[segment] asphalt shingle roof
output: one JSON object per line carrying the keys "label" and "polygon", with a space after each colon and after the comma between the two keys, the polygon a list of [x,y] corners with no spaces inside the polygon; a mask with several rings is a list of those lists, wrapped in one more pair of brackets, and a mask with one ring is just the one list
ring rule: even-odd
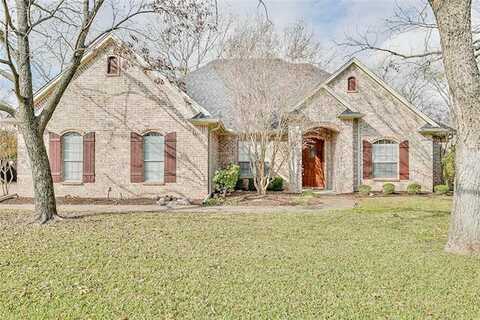
{"label": "asphalt shingle roof", "polygon": [[[222,120],[227,128],[236,128],[233,119],[235,114],[234,109],[235,108],[232,95],[229,89],[228,81],[231,77],[233,68],[238,68],[237,64],[242,62],[238,60],[215,60],[188,75],[185,80],[188,95],[205,108],[210,113],[213,118],[217,118]],[[314,88],[328,78],[330,74],[310,64],[294,64],[278,59],[269,61],[268,66],[274,70],[277,79],[285,79],[286,76],[289,81],[288,92],[278,92],[279,95],[285,95],[287,101],[293,106],[308,94],[312,92]]]}

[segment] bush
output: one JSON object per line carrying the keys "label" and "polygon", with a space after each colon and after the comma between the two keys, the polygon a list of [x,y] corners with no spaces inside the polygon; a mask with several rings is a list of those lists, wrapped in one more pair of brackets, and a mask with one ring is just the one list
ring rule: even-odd
{"label": "bush", "polygon": [[283,191],[284,179],[281,177],[277,176],[272,179],[267,189],[267,190],[272,191]]}
{"label": "bush", "polygon": [[421,185],[415,182],[413,182],[407,186],[407,193],[412,195],[419,194],[421,191]]}
{"label": "bush", "polygon": [[256,187],[255,186],[254,180],[253,178],[249,178],[248,189],[248,191],[257,191]]}
{"label": "bush", "polygon": [[434,192],[437,194],[443,195],[448,193],[450,190],[449,186],[447,185],[438,185],[434,187]]}
{"label": "bush", "polygon": [[227,168],[223,169],[217,171],[213,179],[215,190],[216,192],[221,194],[225,196],[226,194],[234,191],[236,185],[239,178],[240,168],[239,166],[234,164],[230,164]]}
{"label": "bush", "polygon": [[453,186],[455,178],[455,148],[453,145],[446,155],[442,160],[443,174],[446,181],[445,181],[448,186]]}
{"label": "bush", "polygon": [[225,202],[225,198],[221,197],[212,197],[208,199],[202,204],[205,206],[220,206],[224,204]]}
{"label": "bush", "polygon": [[369,195],[372,189],[372,187],[368,185],[360,185],[358,189],[359,193],[363,195]]}
{"label": "bush", "polygon": [[383,186],[383,193],[387,195],[392,194],[396,193],[395,192],[395,185],[391,183],[385,183]]}

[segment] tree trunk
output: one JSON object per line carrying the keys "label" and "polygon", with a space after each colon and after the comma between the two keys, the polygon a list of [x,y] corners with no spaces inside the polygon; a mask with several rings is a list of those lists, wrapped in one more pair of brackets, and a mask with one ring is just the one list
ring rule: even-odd
{"label": "tree trunk", "polygon": [[440,34],[443,54],[443,60],[452,100],[452,112],[455,118],[457,129],[456,179],[455,186],[454,204],[446,250],[450,252],[465,254],[470,253],[480,253],[480,74],[475,56],[472,36],[471,15],[471,0],[429,0],[437,20]]}
{"label": "tree trunk", "polygon": [[48,156],[43,139],[43,128],[40,128],[39,121],[39,117],[35,116],[30,55],[31,53],[29,41],[29,10],[30,2],[25,0],[16,0],[17,14],[17,28],[20,35],[17,38],[17,52],[16,56],[18,69],[18,76],[16,93],[19,104],[18,112],[16,117],[19,123],[19,127],[23,136],[28,154],[31,168],[34,188],[35,208],[39,222],[43,224],[48,222],[53,219],[57,214],[55,197]]}
{"label": "tree trunk", "polygon": [[43,138],[35,128],[26,127],[21,129],[30,161],[34,189],[35,209],[39,223],[44,224],[54,219],[57,215],[56,202],[49,161]]}

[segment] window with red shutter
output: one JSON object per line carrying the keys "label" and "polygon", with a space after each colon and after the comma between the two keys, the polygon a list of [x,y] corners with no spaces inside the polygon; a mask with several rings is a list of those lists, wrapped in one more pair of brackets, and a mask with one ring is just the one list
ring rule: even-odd
{"label": "window with red shutter", "polygon": [[62,142],[61,136],[51,132],[49,134],[49,158],[51,170],[52,178],[54,183],[62,182],[62,176],[63,178],[62,169],[62,153],[61,140]]}
{"label": "window with red shutter", "polygon": [[130,163],[131,181],[133,183],[140,183],[144,182],[144,166],[143,137],[137,133],[131,132],[131,159]]}
{"label": "window with red shutter", "polygon": [[83,159],[84,157],[83,166],[83,183],[95,183],[95,133],[91,132],[84,135],[83,140]]}
{"label": "window with red shutter", "polygon": [[372,144],[368,141],[364,140],[363,143],[363,179],[372,179],[373,175],[373,171],[372,150]]}
{"label": "window with red shutter", "polygon": [[177,133],[173,132],[166,135],[165,144],[165,183],[176,183],[176,160],[177,156],[176,149],[176,134]]}
{"label": "window with red shutter", "polygon": [[410,179],[409,160],[409,141],[403,141],[400,145],[399,149],[400,149],[399,155],[400,167],[400,180],[408,180]]}

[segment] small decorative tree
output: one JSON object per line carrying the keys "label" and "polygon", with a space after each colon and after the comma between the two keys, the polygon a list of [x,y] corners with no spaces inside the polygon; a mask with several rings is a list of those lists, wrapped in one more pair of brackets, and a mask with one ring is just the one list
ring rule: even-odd
{"label": "small decorative tree", "polygon": [[3,196],[8,195],[9,193],[9,186],[13,181],[16,173],[17,143],[16,136],[12,133],[4,130],[0,130],[0,184]]}

